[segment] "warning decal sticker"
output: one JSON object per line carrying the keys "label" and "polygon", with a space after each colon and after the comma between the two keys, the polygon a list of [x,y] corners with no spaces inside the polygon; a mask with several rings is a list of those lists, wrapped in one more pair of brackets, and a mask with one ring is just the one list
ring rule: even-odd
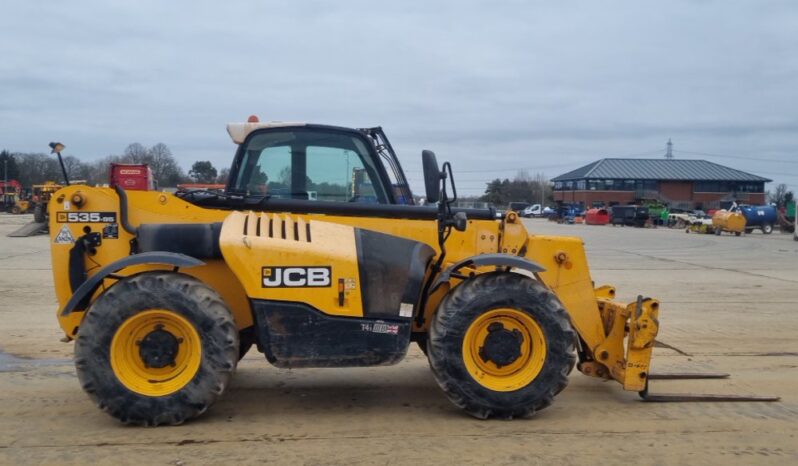
{"label": "warning decal sticker", "polygon": [[68,226],[69,225],[63,225],[57,236],[55,237],[54,242],[56,244],[70,244],[74,243],[74,238]]}

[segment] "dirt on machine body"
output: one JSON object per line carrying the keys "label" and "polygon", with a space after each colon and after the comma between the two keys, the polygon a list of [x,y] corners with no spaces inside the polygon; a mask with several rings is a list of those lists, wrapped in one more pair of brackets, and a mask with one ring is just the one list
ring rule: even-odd
{"label": "dirt on machine body", "polygon": [[581,239],[530,234],[515,212],[455,208],[456,188],[450,163],[439,166],[432,151],[422,153],[428,206],[417,206],[396,155],[381,128],[354,129],[298,123],[263,123],[254,118],[227,127],[237,149],[225,191],[193,189],[176,194],[72,185],[55,192],[49,205],[54,281],[59,304],[58,320],[68,339],[75,339],[76,367],[82,387],[100,407],[126,424],[177,424],[204,413],[227,388],[238,361],[253,345],[278,367],[338,367],[394,364],[402,359],[413,341],[428,355],[435,378],[451,401],[475,417],[525,418],[548,406],[565,386],[573,366],[588,376],[618,381],[624,388],[647,395],[651,354],[659,326],[659,302],[642,296],[633,303],[617,303],[613,286],[594,287]]}

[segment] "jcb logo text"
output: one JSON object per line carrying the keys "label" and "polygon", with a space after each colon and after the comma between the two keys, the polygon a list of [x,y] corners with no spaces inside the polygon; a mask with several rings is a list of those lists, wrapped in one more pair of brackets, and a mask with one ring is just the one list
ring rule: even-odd
{"label": "jcb logo text", "polygon": [[331,267],[327,266],[304,267],[298,266],[270,267],[262,267],[262,285],[264,288],[281,287],[327,287],[331,286]]}

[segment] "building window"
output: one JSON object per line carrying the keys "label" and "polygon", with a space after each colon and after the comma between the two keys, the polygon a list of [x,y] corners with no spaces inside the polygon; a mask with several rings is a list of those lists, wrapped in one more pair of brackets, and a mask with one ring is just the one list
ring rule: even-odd
{"label": "building window", "polygon": [[627,192],[643,190],[652,191],[658,190],[659,181],[653,180],[639,180],[619,179],[609,180],[590,180],[577,182],[577,189],[582,190],[586,189],[593,191],[622,191]]}
{"label": "building window", "polygon": [[694,192],[722,192],[721,183],[716,181],[699,181],[694,183]]}
{"label": "building window", "polygon": [[659,189],[659,182],[656,180],[644,180],[643,182],[645,191],[646,190],[650,190],[655,191]]}
{"label": "building window", "polygon": [[576,189],[579,190],[586,190],[586,181],[584,180],[578,180],[576,184]]}
{"label": "building window", "polygon": [[764,182],[742,182],[720,181],[699,181],[694,183],[694,192],[701,192],[724,193],[730,192],[747,193],[760,193],[764,192]]}

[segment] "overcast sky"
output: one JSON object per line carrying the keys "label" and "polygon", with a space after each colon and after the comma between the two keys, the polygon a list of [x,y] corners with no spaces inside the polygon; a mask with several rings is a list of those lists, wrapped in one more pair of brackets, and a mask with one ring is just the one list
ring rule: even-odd
{"label": "overcast sky", "polygon": [[516,2],[265,2],[111,2],[79,2],[3,1],[0,34],[0,147],[19,152],[44,151],[50,140],[66,143],[66,153],[88,160],[122,152],[128,143],[167,143],[186,170],[195,159],[210,160],[219,168],[228,166],[235,149],[225,131],[225,124],[257,113],[263,120],[294,120],[349,126],[383,126],[402,160],[415,191],[421,192],[420,150],[427,147],[454,164],[459,188],[469,194],[481,194],[487,178],[511,176],[520,168],[555,176],[604,156],[662,157],[668,137],[673,139],[676,157],[706,159],[798,186],[798,1]]}

